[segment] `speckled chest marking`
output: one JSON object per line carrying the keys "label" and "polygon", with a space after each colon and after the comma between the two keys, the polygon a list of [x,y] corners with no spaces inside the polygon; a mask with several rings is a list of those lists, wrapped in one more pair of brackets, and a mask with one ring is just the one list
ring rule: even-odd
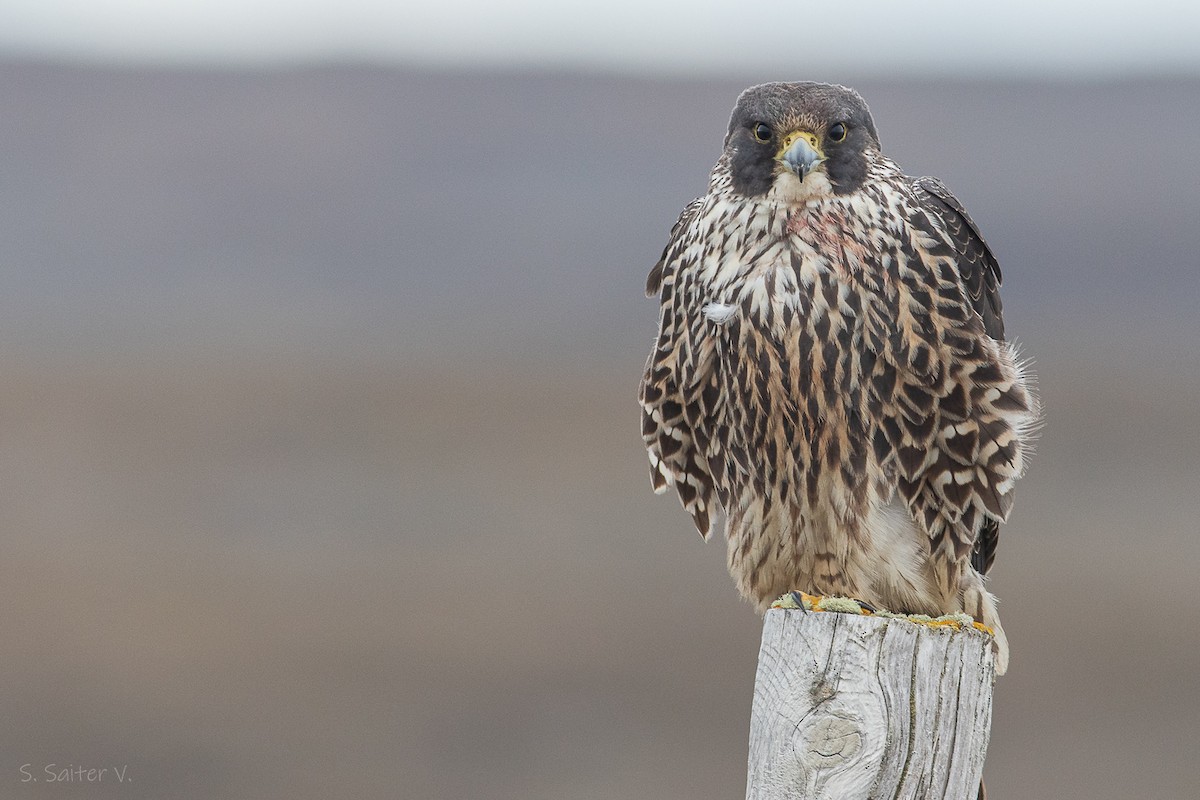
{"label": "speckled chest marking", "polygon": [[1010,347],[987,333],[978,298],[995,289],[982,258],[992,256],[952,205],[931,207],[928,191],[881,158],[871,179],[853,194],[791,204],[743,197],[732,192],[723,163],[714,172],[709,194],[688,206],[650,280],[662,298],[659,336],[642,382],[643,429],[656,490],[674,486],[702,534],[713,531],[716,506],[725,512],[730,571],[743,594],[764,608],[781,593],[798,588],[825,594],[847,594],[896,610],[944,613],[963,609],[994,622],[995,610],[969,560],[981,527],[1007,516],[1013,483],[1024,469],[1023,448],[1038,411]]}

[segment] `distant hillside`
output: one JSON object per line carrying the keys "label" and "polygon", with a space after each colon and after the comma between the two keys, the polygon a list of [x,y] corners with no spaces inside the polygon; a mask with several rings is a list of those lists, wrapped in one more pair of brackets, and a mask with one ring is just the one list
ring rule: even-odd
{"label": "distant hillside", "polygon": [[[704,188],[736,93],[749,81],[714,83],[565,75],[443,73],[347,67],[263,72],[106,70],[10,62],[0,70],[0,227],[5,276],[0,315],[12,333],[67,347],[113,342],[294,341],[333,339],[378,343],[518,341],[530,347],[568,341],[639,347],[654,322],[640,287],[679,209]],[[1193,151],[1200,120],[1200,82],[1123,83],[859,83],[874,111],[885,146],[911,173],[940,175],[963,197],[1004,263],[1006,304],[1018,330],[1061,316],[1099,316],[1112,325],[1193,322],[1200,289],[1200,163]]]}

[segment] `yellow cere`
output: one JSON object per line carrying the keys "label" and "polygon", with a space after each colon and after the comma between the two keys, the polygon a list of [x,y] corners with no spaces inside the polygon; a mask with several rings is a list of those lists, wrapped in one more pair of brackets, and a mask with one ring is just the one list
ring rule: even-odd
{"label": "yellow cere", "polygon": [[784,153],[800,138],[804,137],[817,153],[823,155],[820,145],[820,141],[818,136],[812,132],[801,130],[790,132],[783,140],[783,144],[779,151],[780,156]]}

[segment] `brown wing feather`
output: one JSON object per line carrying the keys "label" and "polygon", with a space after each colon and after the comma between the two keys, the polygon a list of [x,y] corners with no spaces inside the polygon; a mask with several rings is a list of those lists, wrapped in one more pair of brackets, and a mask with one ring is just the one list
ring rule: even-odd
{"label": "brown wing feather", "polygon": [[999,521],[992,519],[987,519],[982,526],[972,553],[971,566],[981,574],[987,575],[994,562],[999,539]]}
{"label": "brown wing feather", "polygon": [[932,177],[922,177],[913,182],[916,193],[925,210],[936,217],[950,238],[958,255],[959,270],[972,305],[983,320],[986,334],[999,341],[1004,340],[1004,327],[999,287],[1003,281],[998,261],[963,205],[939,179]]}
{"label": "brown wing feather", "polygon": [[[681,260],[689,236],[694,236],[691,225],[704,201],[700,197],[686,207],[673,227],[669,240],[659,260],[650,271],[647,282],[647,294],[660,293],[660,335],[647,363],[638,396],[642,409],[642,434],[649,455],[651,479],[655,492],[664,492],[672,484],[700,533],[707,539],[714,527],[713,480],[705,455],[706,442],[698,441],[699,431],[694,430],[693,421],[707,418],[715,401],[711,371],[711,352],[704,352],[686,312],[693,304],[688,301],[687,293],[693,290],[686,273],[680,283]],[[683,379],[685,363],[689,379]]]}
{"label": "brown wing feather", "polygon": [[[914,181],[913,186],[921,206],[939,225],[950,239],[957,256],[957,265],[966,297],[982,321],[985,334],[998,341],[1004,341],[1004,327],[999,287],[1002,281],[1002,275],[998,261],[965,208],[953,193],[938,178],[922,177]],[[994,563],[999,537],[999,520],[985,514],[972,548],[971,565],[982,574],[986,574]],[[988,512],[1007,511],[1008,499],[993,494],[987,503]]]}

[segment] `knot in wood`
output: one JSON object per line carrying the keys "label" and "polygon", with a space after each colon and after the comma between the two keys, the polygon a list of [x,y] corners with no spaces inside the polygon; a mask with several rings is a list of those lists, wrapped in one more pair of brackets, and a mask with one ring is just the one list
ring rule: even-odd
{"label": "knot in wood", "polygon": [[808,767],[828,769],[850,761],[860,749],[862,743],[861,720],[831,715],[826,716],[804,729],[802,736],[803,748],[799,755],[801,759],[809,761]]}

